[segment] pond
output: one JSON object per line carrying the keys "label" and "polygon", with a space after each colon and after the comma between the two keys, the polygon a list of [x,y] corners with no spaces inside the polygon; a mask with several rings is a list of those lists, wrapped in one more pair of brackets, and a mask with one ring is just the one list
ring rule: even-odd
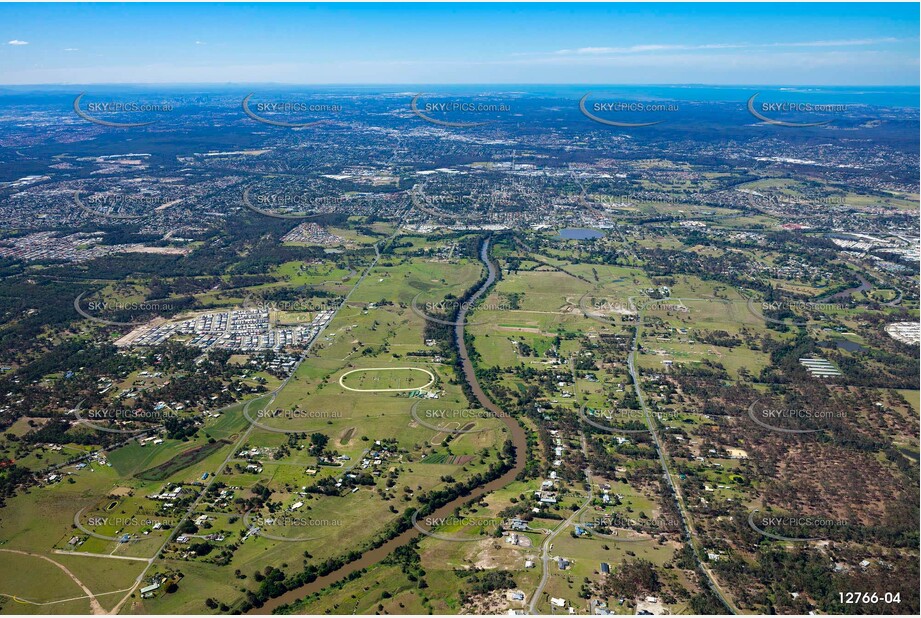
{"label": "pond", "polygon": [[600,238],[604,236],[604,234],[597,230],[585,228],[567,228],[560,230],[559,235],[560,238],[568,240],[580,240]]}

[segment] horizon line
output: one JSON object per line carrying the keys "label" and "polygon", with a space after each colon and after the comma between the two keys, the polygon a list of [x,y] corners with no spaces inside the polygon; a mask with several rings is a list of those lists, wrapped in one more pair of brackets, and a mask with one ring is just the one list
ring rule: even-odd
{"label": "horizon line", "polygon": [[230,82],[76,82],[72,83],[56,82],[0,84],[0,88],[57,87],[130,86],[252,86],[259,85],[263,86],[364,87],[387,87],[420,86],[445,87],[458,86],[550,86],[554,87],[567,86],[577,87],[600,86],[685,87],[749,87],[774,88],[797,87],[854,88],[921,88],[921,84],[875,83],[849,84],[795,83],[774,83],[682,82],[262,82],[252,81]]}

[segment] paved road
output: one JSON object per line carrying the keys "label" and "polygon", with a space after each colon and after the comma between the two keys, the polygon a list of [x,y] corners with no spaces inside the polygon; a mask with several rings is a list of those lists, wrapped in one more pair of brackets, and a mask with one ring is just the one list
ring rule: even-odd
{"label": "paved road", "polygon": [[[516,454],[513,467],[499,477],[444,505],[431,514],[432,519],[450,515],[455,508],[508,485],[524,469],[527,441],[524,429],[512,418],[503,412],[483,391],[478,381],[464,341],[464,325],[468,311],[493,283],[497,276],[497,271],[489,256],[489,239],[481,247],[480,257],[486,266],[488,274],[487,279],[477,292],[463,305],[455,326],[455,341],[465,377],[475,397],[482,407],[496,415],[508,429]],[[339,581],[364,568],[370,567],[390,555],[397,549],[419,537],[419,531],[413,527],[372,550],[365,552],[359,559],[309,583],[268,601],[260,608],[251,609],[250,614],[269,614],[278,607],[296,601]]]}
{"label": "paved road", "polygon": [[[537,605],[549,580],[550,567],[549,563],[550,557],[549,548],[553,541],[561,532],[569,527],[590,505],[594,497],[593,491],[594,487],[590,468],[586,467],[584,471],[589,488],[587,499],[578,510],[574,511],[572,515],[554,529],[541,545],[542,577],[536,590],[532,596],[528,606],[529,614],[535,614]],[[577,388],[576,373],[574,359],[570,358],[570,366],[574,380],[574,399],[578,399],[579,393]],[[587,442],[584,433],[580,432],[581,447],[587,462],[588,454]]]}
{"label": "paved road", "polygon": [[[226,457],[189,507],[183,516],[151,559],[149,563],[137,578],[134,585],[111,613],[115,614],[119,612],[123,604],[127,602],[134,590],[143,580],[149,570],[178,532],[184,522],[188,520],[198,507],[209,489],[218,478],[257,426],[250,424],[233,446]],[[375,258],[336,308],[332,316],[320,329],[299,358],[294,368],[287,378],[274,390],[266,395],[261,396],[246,403],[243,409],[245,415],[253,403],[261,400],[267,396],[271,398],[267,405],[274,401],[280,391],[292,380],[300,365],[304,361],[327,327],[331,324],[338,313],[346,304],[352,294],[376,265],[381,255],[377,242],[374,246]],[[393,234],[383,242],[388,243],[394,239],[399,233],[402,222],[409,211],[408,209],[401,218]]]}
{"label": "paved road", "polygon": [[[682,302],[723,300],[711,298],[674,298],[674,299],[649,300],[638,308],[636,327],[632,348],[628,355],[628,369],[634,384],[634,388],[645,417],[646,423],[653,437],[664,476],[674,494],[687,541],[691,546],[696,561],[701,570],[706,576],[711,589],[718,595],[726,607],[734,614],[738,614],[739,610],[734,604],[729,596],[718,583],[711,569],[699,559],[699,549],[696,545],[694,531],[679,484],[675,482],[667,460],[667,453],[663,446],[641,387],[635,361],[642,330],[643,317],[646,307],[652,304],[673,301]],[[631,296],[628,301],[635,307],[634,300]]]}
{"label": "paved road", "polygon": [[[719,596],[726,607],[736,614],[740,612],[729,596],[718,583],[710,567],[699,560],[693,528],[680,488],[674,479],[667,462],[667,455],[651,417],[651,413],[642,390],[635,364],[635,359],[641,334],[644,311],[648,305],[667,302],[720,301],[724,299],[712,298],[672,298],[649,300],[637,308],[634,297],[628,297],[629,304],[637,310],[636,328],[631,350],[628,355],[628,369],[634,384],[634,388],[643,411],[647,426],[652,434],[658,454],[664,477],[673,491],[686,537],[693,550],[695,560],[706,577],[711,588]],[[544,573],[540,584],[529,606],[530,612],[534,614],[534,608],[548,576],[546,560],[544,560]],[[587,293],[580,300],[580,305],[586,317],[610,324],[608,320],[588,313],[581,305]],[[531,251],[519,241],[518,246],[529,252]]]}

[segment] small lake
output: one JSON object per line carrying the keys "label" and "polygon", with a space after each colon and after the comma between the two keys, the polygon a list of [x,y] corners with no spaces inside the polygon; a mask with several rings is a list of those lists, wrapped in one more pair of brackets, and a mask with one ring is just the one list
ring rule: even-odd
{"label": "small lake", "polygon": [[819,343],[820,347],[828,348],[835,347],[852,353],[865,352],[867,348],[859,343],[844,339],[835,340]]}
{"label": "small lake", "polygon": [[597,230],[586,228],[566,228],[559,231],[559,238],[570,240],[581,240],[601,238],[605,235]]}

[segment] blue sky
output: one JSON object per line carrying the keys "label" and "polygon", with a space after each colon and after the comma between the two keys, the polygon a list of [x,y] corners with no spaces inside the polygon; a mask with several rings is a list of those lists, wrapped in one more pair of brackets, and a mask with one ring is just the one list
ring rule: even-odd
{"label": "blue sky", "polygon": [[919,4],[712,4],[349,4],[0,4],[0,84],[185,83],[272,82],[306,84],[416,84],[561,83],[660,84],[917,85],[919,81]]}

